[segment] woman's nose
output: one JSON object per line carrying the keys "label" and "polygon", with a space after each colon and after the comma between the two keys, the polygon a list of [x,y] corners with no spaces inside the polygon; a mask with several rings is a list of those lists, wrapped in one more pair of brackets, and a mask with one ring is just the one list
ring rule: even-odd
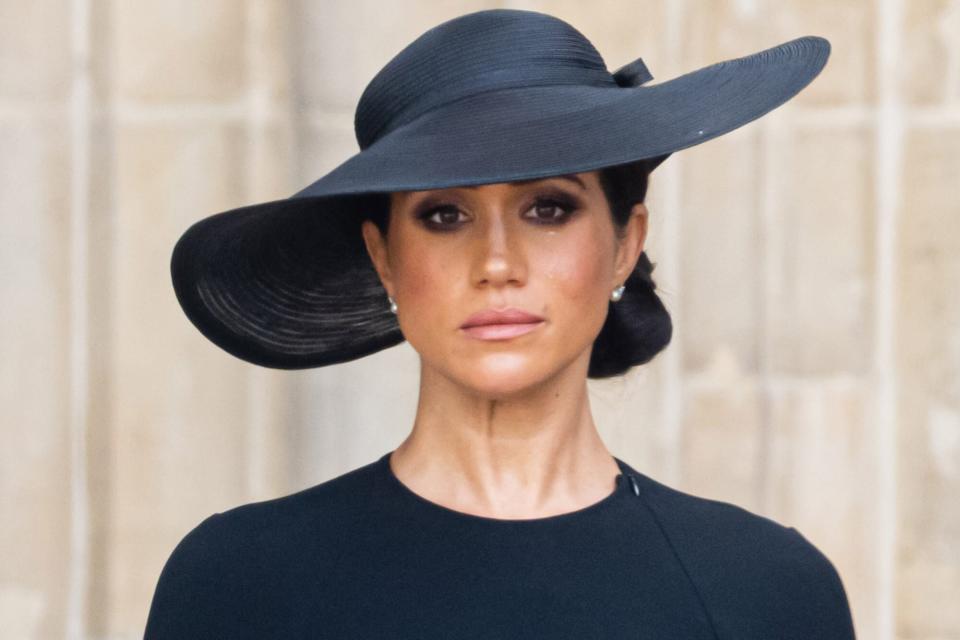
{"label": "woman's nose", "polygon": [[525,271],[525,257],[521,242],[516,229],[510,229],[501,216],[491,215],[478,228],[475,240],[474,254],[476,274],[474,280],[480,283],[500,284],[523,279]]}

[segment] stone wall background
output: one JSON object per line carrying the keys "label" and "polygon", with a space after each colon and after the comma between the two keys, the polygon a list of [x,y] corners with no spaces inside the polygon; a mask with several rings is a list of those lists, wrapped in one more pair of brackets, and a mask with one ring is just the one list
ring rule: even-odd
{"label": "stone wall background", "polygon": [[169,254],[179,234],[200,217],[249,203],[288,196],[355,152],[352,111],[366,83],[399,49],[433,24],[468,11],[499,6],[543,10],[570,21],[596,45],[611,70],[642,55],[657,81],[807,34],[824,35],[834,45],[828,67],[799,97],[750,125],[672,157],[651,177],[649,251],[677,332],[667,351],[623,380],[591,384],[594,412],[612,451],[647,474],[686,491],[732,502],[796,527],[834,561],[845,583],[860,638],[916,640],[960,639],[960,200],[960,0],[629,0],[489,2],[470,1],[94,0],[0,0],[0,420],[0,638],[140,638],[160,567],[183,534],[212,512],[293,492],[367,463],[400,443],[413,420],[417,356],[407,344],[326,370],[283,372],[247,365],[210,344],[182,315],[169,284]]}

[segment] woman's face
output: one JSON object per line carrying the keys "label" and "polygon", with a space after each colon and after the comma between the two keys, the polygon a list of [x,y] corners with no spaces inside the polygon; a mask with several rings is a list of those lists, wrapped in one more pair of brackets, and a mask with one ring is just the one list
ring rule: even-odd
{"label": "woman's face", "polygon": [[[575,364],[581,365],[585,377],[592,344],[605,320],[612,290],[624,282],[642,250],[647,228],[647,210],[637,203],[623,239],[617,239],[606,199],[596,171],[522,182],[392,193],[389,231],[385,239],[372,221],[364,220],[362,230],[367,249],[385,287],[398,306],[398,322],[405,337],[427,365],[482,394],[501,397],[544,380]],[[543,319],[529,327],[465,329],[464,325],[476,312],[516,308]]]}

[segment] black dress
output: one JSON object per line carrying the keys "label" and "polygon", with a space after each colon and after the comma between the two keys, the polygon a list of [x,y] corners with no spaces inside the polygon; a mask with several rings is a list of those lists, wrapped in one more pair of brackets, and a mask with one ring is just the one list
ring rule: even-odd
{"label": "black dress", "polygon": [[794,528],[787,527],[737,506],[680,492],[656,481],[616,458],[622,472],[611,495],[589,506],[566,514],[527,520],[496,519],[462,513],[424,499],[401,483],[389,467],[389,451],[378,460],[293,495],[241,506],[207,517],[180,541],[165,564],[156,587],[145,630],[147,640],[202,638],[472,639],[843,640],[855,638],[845,590],[832,562]]}

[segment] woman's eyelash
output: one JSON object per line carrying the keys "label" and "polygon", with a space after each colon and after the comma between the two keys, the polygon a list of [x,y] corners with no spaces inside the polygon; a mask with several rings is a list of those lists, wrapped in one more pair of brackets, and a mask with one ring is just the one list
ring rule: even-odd
{"label": "woman's eyelash", "polygon": [[[525,216],[523,217],[532,220],[534,224],[545,225],[556,225],[563,224],[578,208],[577,204],[568,197],[561,195],[553,195],[549,196],[539,196],[527,210],[538,209],[545,207],[553,207],[561,212],[553,218],[544,218]],[[438,213],[459,213],[460,211],[455,204],[444,204],[430,207],[417,215],[418,219],[422,220],[428,227],[439,229],[451,229],[462,223],[459,222],[445,223],[429,220]]]}

